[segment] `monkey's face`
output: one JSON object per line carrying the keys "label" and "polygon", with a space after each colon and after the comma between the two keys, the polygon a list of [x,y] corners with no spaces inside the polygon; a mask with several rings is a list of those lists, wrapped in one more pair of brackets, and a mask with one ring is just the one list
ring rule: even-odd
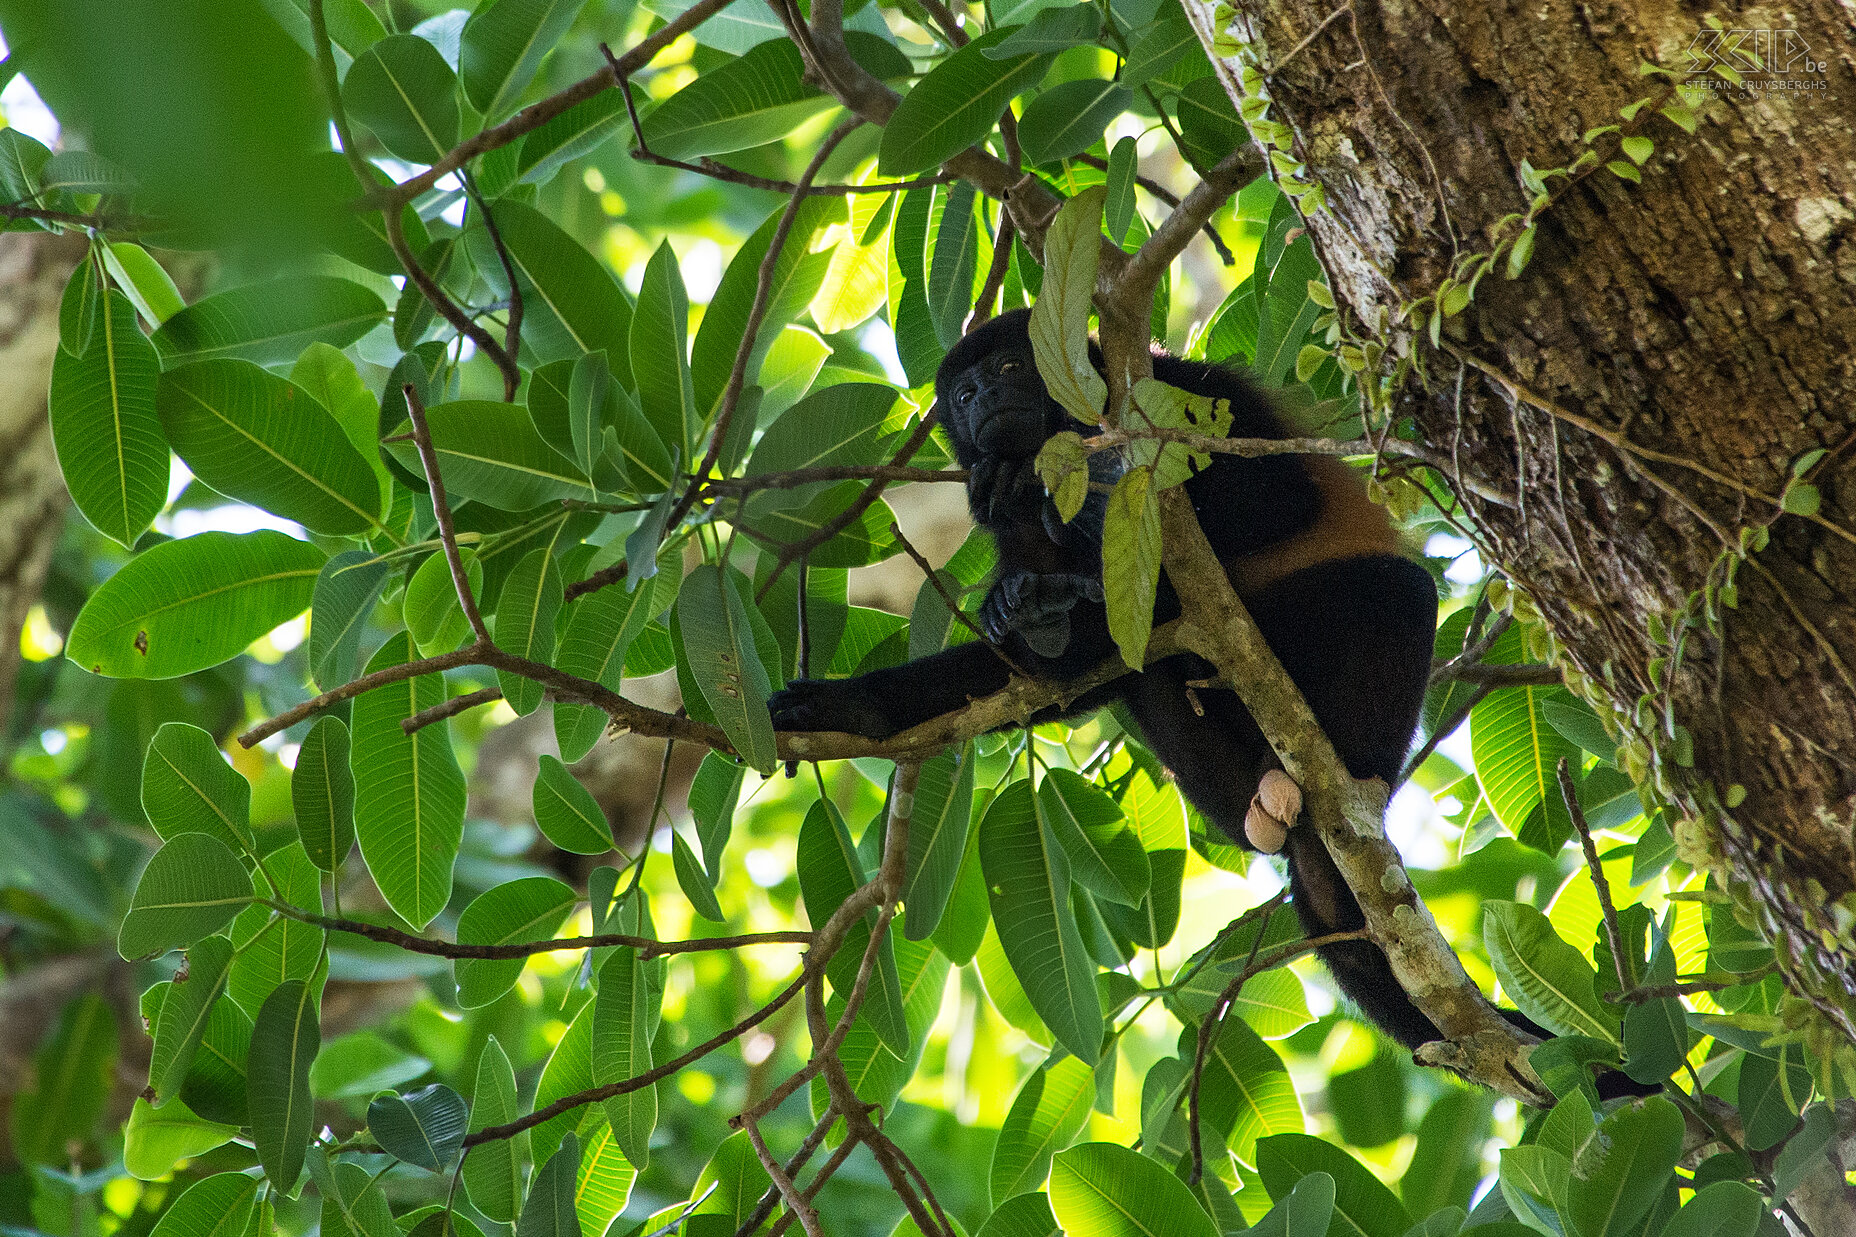
{"label": "monkey's face", "polygon": [[980,457],[1025,458],[1035,456],[1048,437],[1057,430],[1066,415],[1048,392],[1036,369],[1029,340],[996,348],[956,375],[937,392],[946,401],[947,415],[963,432],[955,434]]}

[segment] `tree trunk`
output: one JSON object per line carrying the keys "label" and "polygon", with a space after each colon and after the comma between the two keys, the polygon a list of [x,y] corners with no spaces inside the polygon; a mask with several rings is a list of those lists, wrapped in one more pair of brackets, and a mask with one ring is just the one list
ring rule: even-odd
{"label": "tree trunk", "polygon": [[[1725,17],[1728,25],[1783,30],[1737,41],[1783,70],[1744,78],[1784,86],[1757,92],[1715,79],[1694,135],[1655,114],[1669,83],[1638,71],[1643,61],[1684,71],[1705,10],[1643,0],[1596,7],[1562,0],[1488,5],[1267,0],[1234,16],[1229,5],[1190,0],[1185,5],[1232,99],[1243,102],[1240,40],[1268,74],[1269,118],[1294,129],[1293,154],[1327,198],[1308,222],[1346,323],[1387,350],[1386,373],[1404,356],[1422,362],[1393,388],[1392,408],[1484,490],[1516,496],[1504,507],[1457,486],[1486,556],[1524,590],[1553,633],[1571,685],[1615,712],[1627,761],[1679,809],[1684,852],[1745,883],[1793,988],[1856,1040],[1856,845],[1856,207],[1856,92],[1849,10],[1827,0]],[[1588,148],[1582,136],[1646,95],[1656,99],[1625,132],[1595,136],[1596,175],[1552,178],[1531,264],[1511,283],[1499,262],[1433,347],[1423,313],[1401,322],[1400,307],[1436,293],[1458,255],[1489,250],[1491,225],[1530,206],[1522,169],[1571,165]],[[1804,479],[1822,494],[1816,513],[1784,514],[1777,503],[1802,456],[1826,448]],[[1603,168],[1633,131],[1655,141],[1636,185]],[[1769,527],[1769,540],[1728,573],[1745,531]]]}
{"label": "tree trunk", "polygon": [[82,238],[38,232],[0,233],[0,734],[11,719],[15,685],[21,657],[20,633],[30,608],[37,600],[62,524],[67,495],[55,459],[46,409],[51,364],[58,341],[58,307],[64,284],[84,251]]}

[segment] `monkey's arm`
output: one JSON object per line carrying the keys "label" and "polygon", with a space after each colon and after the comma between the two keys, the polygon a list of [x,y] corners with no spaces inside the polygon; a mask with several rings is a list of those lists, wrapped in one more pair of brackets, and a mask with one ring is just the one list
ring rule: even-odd
{"label": "monkey's arm", "polygon": [[841,731],[879,740],[964,707],[968,702],[1003,690],[1010,678],[1009,666],[988,646],[977,642],[957,646],[912,662],[843,680],[797,679],[769,700],[776,731]]}

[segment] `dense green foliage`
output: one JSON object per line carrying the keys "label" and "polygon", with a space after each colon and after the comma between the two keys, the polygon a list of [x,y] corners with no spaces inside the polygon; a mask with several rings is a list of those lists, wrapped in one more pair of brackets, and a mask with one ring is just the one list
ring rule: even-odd
{"label": "dense green foliage", "polygon": [[[762,1159],[803,1164],[823,1232],[912,1232],[901,1197],[932,1194],[953,1230],[988,1236],[1214,1234],[1751,1235],[1820,1160],[1831,1133],[1823,1100],[1846,1093],[1780,1032],[1772,954],[1679,857],[1669,822],[1645,809],[1603,724],[1563,687],[1440,676],[1426,705],[1424,738],[1468,723],[1415,769],[1398,811],[1433,869],[1412,876],[1473,976],[1558,1034],[1532,1062],[1558,1101],[1526,1111],[1414,1064],[1335,1008],[1266,864],[1209,835],[1149,755],[1111,713],[1076,726],[995,732],[902,765],[868,754],[782,776],[767,694],[800,672],[834,677],[891,664],[971,637],[992,549],[978,536],[923,585],[908,616],[847,603],[847,574],[904,550],[874,481],[884,465],[950,466],[926,386],[979,291],[1008,308],[1039,299],[1053,356],[1039,356],[1061,396],[1064,357],[1082,353],[1101,232],[1134,251],[1166,213],[1136,164],[1187,187],[1248,139],[1177,5],[997,0],[955,41],[934,24],[939,5],[881,0],[852,8],[845,41],[861,67],[905,93],[889,124],[837,133],[845,110],[807,76],[775,5],[738,0],[640,65],[628,82],[655,162],[632,159],[627,98],[611,85],[469,150],[463,178],[382,191],[602,66],[687,10],[680,0],[483,0],[473,12],[366,0],[213,0],[184,21],[115,15],[105,0],[0,2],[0,29],[65,129],[66,149],[0,129],[0,193],[15,228],[78,231],[90,239],[60,312],[49,416],[75,507],[27,646],[0,794],[0,913],[9,981],[66,956],[121,955],[141,1025],[107,991],[74,988],[34,1049],[36,1070],[12,1105],[0,1224],[53,1237],[723,1234],[793,1224]],[[1288,179],[1253,181],[1211,218],[1229,266],[1174,264],[1151,311],[1157,334],[1187,355],[1249,363],[1310,431],[1338,436],[1397,431],[1363,409]],[[569,768],[610,723],[714,748],[684,795],[653,811],[649,846],[617,851],[603,809]],[[1109,529],[1114,629],[1138,663],[1157,570],[1159,492],[1185,476],[1185,451],[1129,444],[1139,483],[1119,489]],[[1073,203],[1042,249],[995,253],[1002,209],[940,165],[976,143],[1009,152],[1000,112],[1032,173]],[[1447,613],[1438,657],[1501,665],[1544,647],[1506,590],[1435,558]],[[535,769],[532,829],[469,813],[468,776],[491,729],[549,713],[560,755]],[[1460,530],[1465,515],[1424,471],[1373,459],[1375,491],[1415,539]],[[1736,1147],[1677,1169],[1699,1093],[1737,1109]],[[628,681],[675,670],[687,718],[651,712],[621,697]],[[1602,901],[1555,778],[1564,760],[1602,853]],[[213,282],[184,304],[166,247],[211,247]],[[1666,1093],[1601,1105],[1588,1066],[1614,1064]],[[1161,388],[1137,393],[1163,426],[1216,426]],[[787,194],[807,171],[821,186],[917,179],[905,192]],[[332,85],[356,167],[325,147]],[[1099,404],[1086,364],[1068,371],[1074,401]]]}

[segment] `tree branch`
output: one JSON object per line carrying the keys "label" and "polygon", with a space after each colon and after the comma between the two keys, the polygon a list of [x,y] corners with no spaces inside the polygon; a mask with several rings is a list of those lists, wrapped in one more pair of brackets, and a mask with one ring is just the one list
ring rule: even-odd
{"label": "tree branch", "polygon": [[815,937],[811,931],[796,930],[663,942],[646,937],[614,933],[499,944],[476,944],[427,939],[389,926],[319,915],[268,898],[262,903],[288,918],[317,927],[391,945],[413,953],[456,960],[506,960],[526,958],[545,953],[624,946],[638,950],[641,960],[689,953],[736,949],[748,946],[773,944],[810,945]]}

